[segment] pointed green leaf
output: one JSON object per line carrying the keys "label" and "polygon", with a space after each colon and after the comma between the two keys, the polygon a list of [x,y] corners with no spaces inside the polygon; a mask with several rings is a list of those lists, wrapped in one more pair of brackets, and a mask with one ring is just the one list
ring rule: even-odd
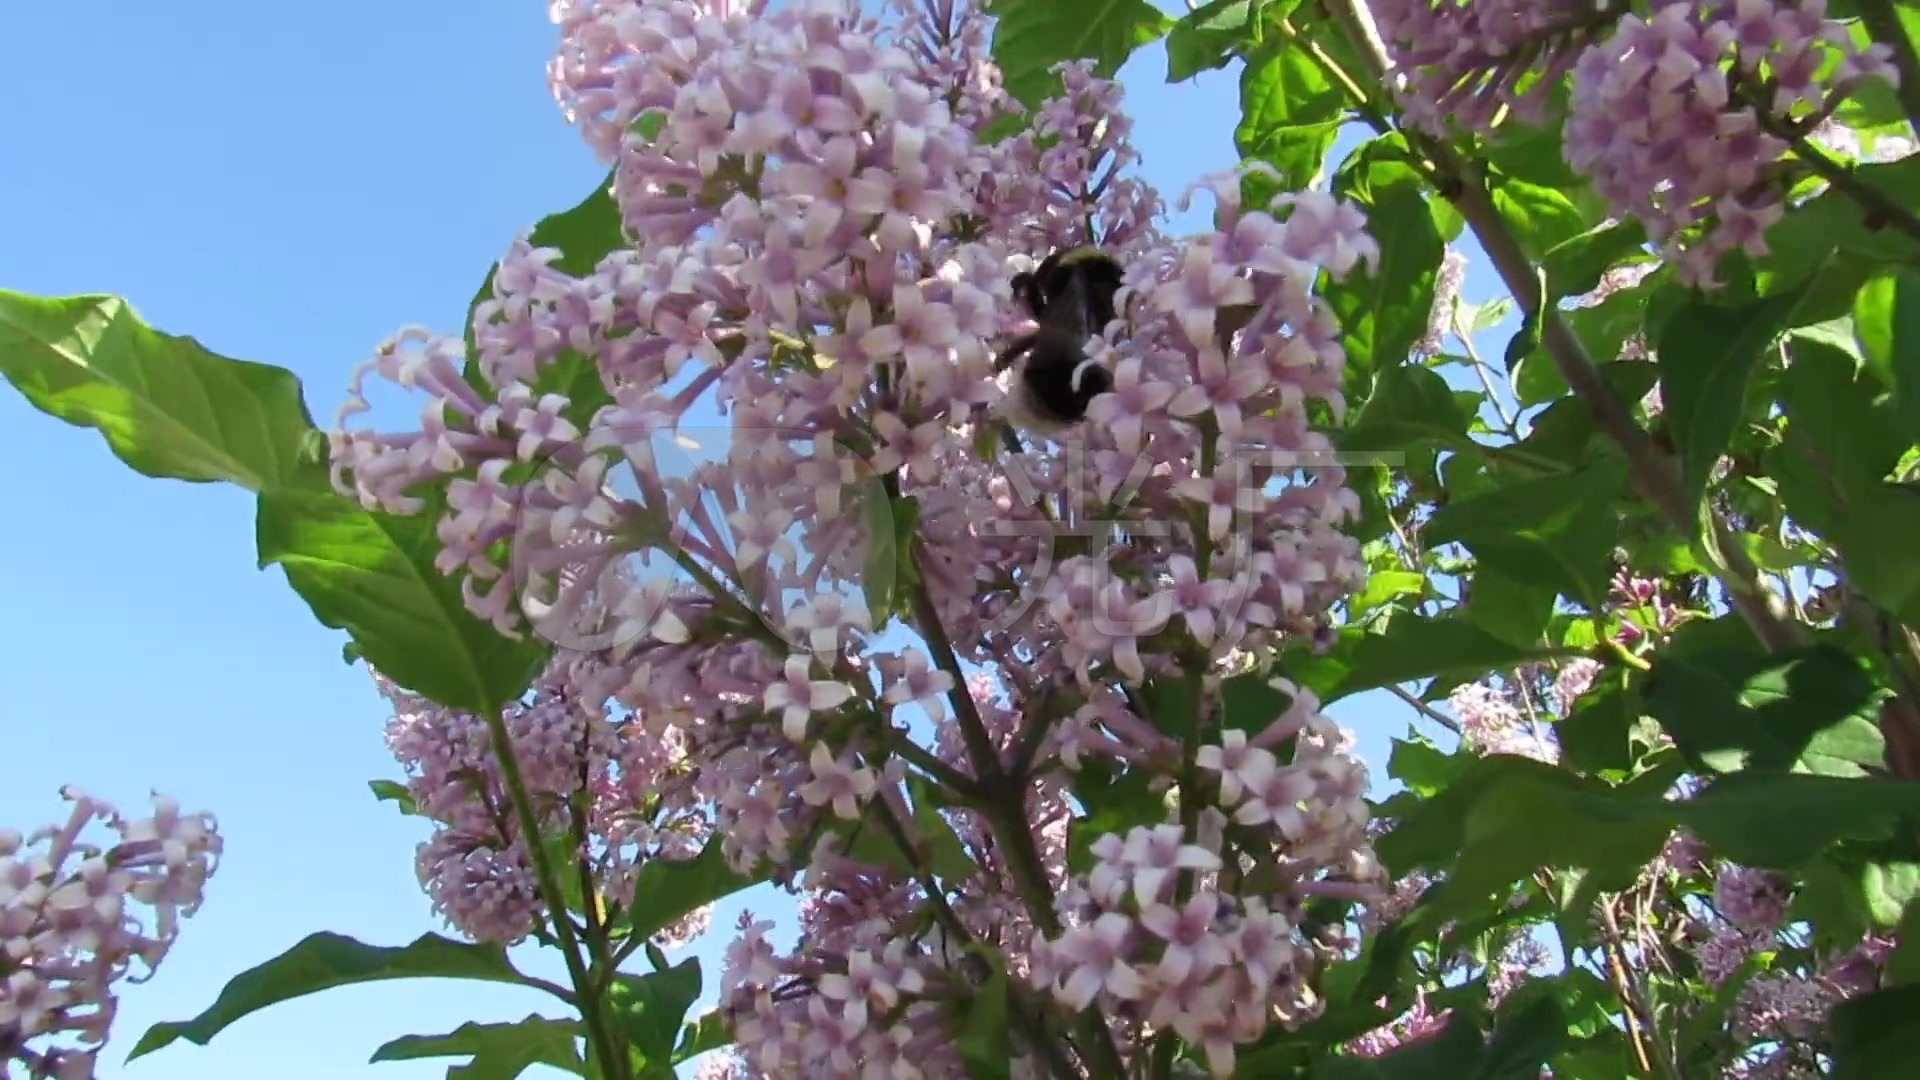
{"label": "pointed green leaf", "polygon": [[1254,39],[1256,20],[1272,17],[1274,7],[1283,12],[1296,4],[1298,0],[1211,0],[1178,19],[1168,31],[1166,45],[1168,62],[1167,83],[1186,81],[1201,72],[1224,67],[1238,50]]}
{"label": "pointed green leaf", "polygon": [[75,425],[96,428],[119,459],[145,476],[200,482],[227,481],[256,492],[292,480],[325,451],[303,402],[299,380],[283,368],[219,356],[189,337],[166,334],[150,327],[124,299],[106,294],[43,298],[0,288],[0,373],[40,410]]}
{"label": "pointed green leaf", "polygon": [[1145,0],[990,0],[986,10],[997,18],[991,52],[1001,69],[1004,88],[1017,100],[1031,109],[1060,93],[1060,80],[1050,69],[1062,61],[1093,59],[1095,75],[1111,79],[1136,48],[1163,36],[1174,21]]}
{"label": "pointed green leaf", "polygon": [[1900,270],[1885,272],[1869,281],[1857,296],[1852,321],[1870,364],[1885,384],[1892,387],[1895,408],[1906,433],[1912,441],[1920,441],[1920,271]]}
{"label": "pointed green leaf", "polygon": [[1431,546],[1458,541],[1472,551],[1481,568],[1493,570],[1515,583],[1556,590],[1596,611],[1604,604],[1613,570],[1612,555],[1618,533],[1617,505],[1628,483],[1623,460],[1606,456],[1574,471],[1506,485],[1482,494],[1452,501],[1433,515],[1425,528],[1425,539]]}
{"label": "pointed green leaf", "polygon": [[464,943],[435,934],[426,934],[404,947],[373,947],[341,934],[322,932],[309,935],[284,953],[229,980],[212,1006],[190,1021],[156,1024],[148,1030],[128,1056],[131,1061],[184,1038],[202,1047],[229,1025],[268,1006],[339,986],[398,979],[447,978],[506,983],[528,982],[508,961],[502,945]]}
{"label": "pointed green leaf", "polygon": [[1289,676],[1314,689],[1325,704],[1362,691],[1456,673],[1479,673],[1555,656],[1570,651],[1542,646],[1517,646],[1493,636],[1459,618],[1433,618],[1398,613],[1381,634],[1356,627],[1342,628],[1334,646],[1324,654],[1290,653],[1282,659]]}
{"label": "pointed green leaf", "polygon": [[702,991],[702,975],[698,959],[690,957],[677,965],[643,975],[622,973],[616,976],[608,992],[609,1005],[615,1022],[625,1035],[630,1046],[650,1064],[672,1062],[685,1023],[686,1013]]}
{"label": "pointed green leaf", "polygon": [[368,782],[369,788],[378,801],[394,803],[403,815],[412,816],[420,816],[421,812],[416,805],[411,792],[407,785],[387,779],[376,779]]}
{"label": "pointed green leaf", "polygon": [[256,521],[259,566],[281,565],[292,585],[324,625],[347,630],[370,663],[399,684],[444,705],[480,713],[518,697],[547,658],[548,648],[539,639],[509,640],[467,610],[458,580],[442,575],[433,565],[439,546],[432,509],[406,517],[364,510],[356,502],[331,492],[273,490],[261,494]]}
{"label": "pointed green leaf", "polygon": [[1739,306],[1722,307],[1699,300],[1683,308],[1668,321],[1658,339],[1657,351],[1665,413],[1670,422],[1689,504],[1699,501],[1714,465],[1725,450],[1744,414],[1750,376],[1766,350],[1788,326],[1806,290],[1805,286]]}
{"label": "pointed green leaf", "polygon": [[636,878],[629,915],[634,937],[649,937],[694,911],[765,879],[764,875],[749,876],[738,874],[729,867],[723,854],[721,837],[713,836],[697,857],[689,860],[652,859],[642,866]]}
{"label": "pointed green leaf", "polygon": [[1234,132],[1235,146],[1243,159],[1263,161],[1279,172],[1279,180],[1252,175],[1248,178],[1251,197],[1244,205],[1263,208],[1276,193],[1304,188],[1321,168],[1338,132],[1346,104],[1346,95],[1312,58],[1304,43],[1277,37],[1248,56],[1240,78],[1241,118]]}
{"label": "pointed green leaf", "polygon": [[448,1067],[449,1080],[514,1080],[533,1065],[544,1065],[580,1076],[587,1076],[586,1067],[576,1044],[581,1026],[577,1020],[557,1020],[531,1015],[514,1023],[466,1023],[449,1033],[432,1036],[410,1035],[395,1039],[377,1049],[368,1063],[376,1063],[453,1056],[471,1057],[469,1062]]}
{"label": "pointed green leaf", "polygon": [[1807,772],[1835,776],[1861,776],[1882,766],[1885,746],[1876,722],[1883,693],[1854,656],[1829,644],[1781,654],[1718,651],[1689,659],[1657,658],[1644,690],[1646,705],[1689,758],[1719,773],[1746,770]]}

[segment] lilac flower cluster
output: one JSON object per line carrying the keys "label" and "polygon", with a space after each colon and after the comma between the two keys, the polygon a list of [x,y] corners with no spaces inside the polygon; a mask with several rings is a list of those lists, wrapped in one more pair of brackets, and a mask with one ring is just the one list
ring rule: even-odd
{"label": "lilac flower cluster", "polygon": [[1448,706],[1458,721],[1463,741],[1478,754],[1513,754],[1551,763],[1559,760],[1558,740],[1552,730],[1537,723],[1525,714],[1521,694],[1526,692],[1510,682],[1497,686],[1482,682],[1471,682],[1456,688],[1448,695]]}
{"label": "lilac flower cluster", "polygon": [[[544,835],[575,838],[574,858],[589,866],[609,912],[632,901],[635,874],[649,859],[681,860],[697,855],[710,832],[709,816],[692,788],[684,742],[675,731],[652,732],[594,688],[604,670],[590,657],[555,662],[522,700],[508,704],[501,715]],[[444,707],[407,692],[375,672],[376,684],[395,710],[387,725],[387,743],[408,773],[408,788],[417,809],[435,822],[434,834],[417,849],[416,871],[435,908],[458,931],[476,940],[516,943],[538,930],[546,916],[525,838],[515,818],[488,727],[481,717]],[[657,935],[662,945],[681,945],[704,931],[710,909],[700,908]],[[572,818],[575,806],[587,807],[582,822]]]}
{"label": "lilac flower cluster", "polygon": [[[993,947],[1011,970],[1072,1005],[1086,995],[1073,920],[1054,933],[1053,897],[1108,895],[1065,864],[1073,770],[1090,762],[1154,778],[1188,810],[1209,799],[1238,829],[1201,845],[1226,869],[1277,858],[1285,873],[1237,888],[1201,929],[1220,946],[1239,933],[1248,950],[1208,951],[1115,1021],[1123,1050],[1146,1028],[1202,1032],[1215,1061],[1290,1011],[1279,1006],[1314,953],[1294,918],[1304,897],[1378,886],[1365,835],[1364,770],[1306,692],[1272,724],[1215,738],[1198,791],[1178,787],[1184,748],[1157,727],[1145,685],[1201,675],[1199,730],[1220,728],[1219,685],[1289,635],[1313,634],[1365,570],[1343,527],[1360,509],[1308,407],[1343,411],[1338,326],[1311,283],[1380,257],[1356,207],[1316,191],[1242,208],[1234,173],[1204,181],[1220,203],[1214,231],[1174,243],[1153,227],[1161,197],[1125,171],[1137,161],[1117,85],[1074,63],[1020,135],[987,142],[981,130],[1013,108],[988,57],[986,17],[952,0],[899,1],[877,16],[850,0],[698,4],[682,0],[576,0],[553,5],[563,38],[549,73],[559,103],[615,171],[612,194],[630,239],[583,276],[560,271],[554,251],[514,242],[463,339],[408,329],[363,366],[331,439],[336,487],[390,513],[438,509],[439,567],[503,634],[539,633],[569,656],[507,719],[544,799],[568,784],[613,784],[678,822],[706,807],[727,860],[805,889],[810,930],[793,956],[776,956],[753,926],[742,931],[724,998],[750,1068],[781,1076],[882,1075],[897,1062],[937,1075],[953,1057],[937,999],[973,977],[966,946]],[[1014,302],[1009,276],[1055,249],[1091,242],[1123,264],[1122,316],[1088,347],[1114,378],[1081,427],[1019,434],[1019,417],[995,353],[1033,324]],[[423,850],[422,871],[443,911],[470,933],[509,940],[537,917],[521,839],[452,778],[485,769],[484,726],[408,699],[400,712],[431,717],[424,748],[404,751],[447,828]],[[930,820],[951,828],[974,868],[935,887],[853,842],[935,847]],[[427,395],[418,430],[394,434],[354,427],[368,373]],[[964,804],[925,814],[907,784],[1013,785],[1011,822]],[[1137,944],[1197,894],[1190,883],[1107,909]],[[718,435],[712,460],[677,461],[698,434]],[[900,620],[925,645],[881,645]],[[1279,978],[1273,1001],[1239,991]],[[911,937],[902,928],[933,917],[938,931]],[[656,816],[631,835],[673,831]]]}
{"label": "lilac flower cluster", "polygon": [[[111,806],[68,787],[62,794],[73,806],[67,820],[26,834],[0,827],[0,1074],[11,1076],[16,1063],[28,1078],[91,1079],[117,1010],[116,982],[149,978],[176,940],[180,919],[198,911],[206,882],[216,869],[223,844],[214,819],[204,814],[183,814],[173,800],[155,795],[150,817],[128,820]],[[97,822],[115,835],[104,844],[85,835]],[[135,976],[136,961],[146,974]]]}
{"label": "lilac flower cluster", "polygon": [[1524,123],[1543,123],[1548,94],[1571,71],[1572,91],[1565,128],[1565,156],[1619,212],[1638,218],[1686,282],[1712,286],[1720,257],[1738,247],[1757,257],[1766,253],[1764,232],[1784,212],[1786,188],[1774,175],[1784,153],[1866,78],[1898,79],[1885,46],[1856,47],[1844,25],[1825,16],[1825,0],[1649,0],[1642,15],[1623,3],[1574,3],[1567,0],[1391,0],[1373,5],[1392,58],[1405,81],[1401,91],[1408,120],[1436,136],[1452,126],[1487,134],[1508,111]]}
{"label": "lilac flower cluster", "polygon": [[[1621,212],[1635,215],[1676,266],[1682,280],[1710,286],[1721,255],[1740,247],[1756,258],[1766,253],[1765,230],[1784,213],[1784,186],[1770,179],[1768,171],[1790,145],[1784,134],[1806,115],[1823,116],[1863,78],[1878,76],[1898,82],[1886,46],[1854,47],[1845,25],[1824,17],[1825,0],[1783,4],[1750,0],[1657,0],[1647,18],[1625,15],[1608,38],[1582,54],[1576,67],[1566,137],[1566,156]],[[1683,238],[1685,230],[1707,224],[1698,238]]]}

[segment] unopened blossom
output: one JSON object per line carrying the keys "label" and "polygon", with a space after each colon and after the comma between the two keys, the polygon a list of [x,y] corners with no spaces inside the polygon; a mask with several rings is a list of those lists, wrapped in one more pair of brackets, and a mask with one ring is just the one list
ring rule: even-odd
{"label": "unopened blossom", "polygon": [[211,815],[182,812],[175,799],[154,795],[149,817],[127,818],[109,805],[69,786],[61,794],[72,806],[66,820],[26,833],[0,827],[0,1073],[11,1076],[16,1066],[32,1077],[91,1077],[118,1010],[120,985],[149,978],[175,943],[181,920],[198,912],[207,881],[216,870],[224,842]]}

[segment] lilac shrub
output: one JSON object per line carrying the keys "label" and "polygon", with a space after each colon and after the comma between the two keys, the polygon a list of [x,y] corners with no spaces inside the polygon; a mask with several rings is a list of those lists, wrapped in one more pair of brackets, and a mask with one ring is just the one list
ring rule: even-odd
{"label": "lilac shrub", "polygon": [[118,984],[151,978],[177,938],[181,920],[199,910],[205,885],[217,867],[223,842],[211,815],[183,813],[173,799],[154,795],[150,816],[129,819],[109,805],[68,786],[61,793],[73,806],[66,820],[26,834],[0,827],[0,1074],[63,1080],[91,1079],[118,1008]]}
{"label": "lilac shrub", "polygon": [[[562,646],[555,669],[504,717],[536,803],[594,793],[591,841],[611,892],[638,861],[685,858],[710,831],[737,872],[764,872],[802,892],[804,935],[786,955],[749,924],[731,949],[722,998],[745,1068],[779,1077],[958,1073],[961,1059],[943,1015],[978,979],[979,946],[1066,1016],[1082,1013],[1073,1049],[1087,1060],[1135,1059],[1171,1030],[1227,1076],[1238,1045],[1316,1014],[1311,973],[1349,943],[1303,929],[1309,899],[1376,900],[1383,876],[1367,845],[1366,771],[1308,690],[1276,683],[1289,709],[1223,730],[1222,681],[1265,681],[1255,657],[1324,627],[1327,609],[1361,579],[1357,546],[1341,529],[1360,509],[1311,413],[1343,414],[1338,325],[1311,283],[1379,259],[1357,207],[1314,190],[1242,207],[1237,173],[1202,180],[1218,204],[1213,230],[1177,241],[1158,231],[1161,196],[1138,179],[1119,85],[1066,63],[1063,89],[1010,138],[984,134],[1011,106],[986,55],[985,18],[949,1],[893,5],[879,18],[839,0],[786,4],[556,3],[563,43],[548,72],[558,101],[613,172],[612,196],[631,240],[584,275],[559,270],[556,251],[516,240],[473,316],[472,342],[410,329],[365,364],[331,438],[336,484],[371,509],[419,514],[426,485],[447,480],[438,567],[459,577],[468,606],[507,635],[537,634]],[[483,724],[392,691],[395,750],[414,772],[413,794],[442,827],[421,850],[420,872],[443,915],[472,937],[514,941],[538,924],[525,839],[502,817]],[[1071,431],[1025,424],[994,354],[1033,324],[1014,304],[1009,277],[1057,248],[1092,243],[1123,265],[1122,313],[1089,347],[1115,384]],[[1092,837],[1077,869],[1069,802],[1089,773],[1135,776],[1169,795],[1166,819]],[[353,426],[369,373],[428,395],[419,430],[385,434]],[[706,408],[722,415],[721,455],[680,471],[665,457]],[[938,880],[910,858],[950,829],[965,859]],[[1050,1040],[1017,1025],[1016,1075],[1035,1075]],[[595,377],[563,388],[551,376],[581,357]],[[635,821],[620,809],[642,791],[657,813]],[[1190,740],[1163,734],[1178,708],[1192,717]],[[857,825],[892,855],[847,842]]]}

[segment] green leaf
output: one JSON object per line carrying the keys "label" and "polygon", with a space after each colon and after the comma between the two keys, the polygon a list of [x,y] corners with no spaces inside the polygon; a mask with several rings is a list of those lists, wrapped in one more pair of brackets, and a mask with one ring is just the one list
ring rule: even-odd
{"label": "green leaf", "polygon": [[1892,388],[1895,412],[1909,437],[1920,441],[1920,273],[1911,269],[1885,272],[1871,279],[1857,295],[1852,321],[1868,361],[1881,381]]}
{"label": "green leaf", "polygon": [[[1844,191],[1831,188],[1782,216],[1767,232],[1768,255],[1755,266],[1763,292],[1779,293],[1827,271],[1829,255],[1837,253],[1865,256],[1882,266],[1892,261],[1912,265],[1920,258],[1920,244],[1900,231],[1871,219],[1854,196]],[[1850,170],[1854,181],[1911,210],[1920,204],[1920,158],[1909,157],[1887,164],[1862,164]]]}
{"label": "green leaf", "polygon": [[1469,753],[1445,753],[1425,740],[1412,741],[1395,739],[1392,743],[1387,769],[1388,775],[1418,795],[1431,796],[1444,788],[1475,760]]}
{"label": "green leaf", "polygon": [[[570,209],[543,217],[529,233],[529,243],[536,248],[554,248],[560,253],[551,266],[573,276],[590,275],[609,252],[628,246],[618,205],[612,194],[615,175],[612,170],[585,196]],[[478,363],[479,354],[473,330],[473,316],[481,303],[494,297],[494,281],[499,265],[494,263],[468,306],[465,334],[468,357],[464,377],[476,387],[485,388],[489,383],[480,373]],[[585,383],[579,379],[569,379],[575,392],[543,384],[541,389],[566,394],[572,400]],[[654,130],[641,132],[650,139],[657,132],[658,120],[649,125],[648,118],[665,116],[656,112],[643,117],[635,129],[651,126]],[[602,396],[606,393],[603,383],[597,388]],[[565,376],[548,376],[544,382]],[[585,416],[572,416],[577,421],[584,421]],[[557,360],[544,375],[560,364]],[[581,356],[570,351],[566,355]]]}
{"label": "green leaf", "polygon": [[324,445],[303,403],[299,379],[282,368],[219,356],[189,337],[166,334],[150,327],[124,299],[104,294],[43,298],[0,288],[0,373],[37,408],[70,424],[97,429],[117,458],[144,476],[200,482],[227,481],[256,492],[294,480],[324,456]]}
{"label": "green leaf", "polygon": [[1808,772],[1832,776],[1860,776],[1882,765],[1885,745],[1877,726],[1878,705],[1883,695],[1866,670],[1852,655],[1829,644],[1773,655],[1720,651],[1685,660],[1658,657],[1644,690],[1646,705],[1689,759],[1723,774],[1747,770]]}
{"label": "green leaf", "polygon": [[689,860],[650,859],[636,875],[629,915],[633,937],[650,937],[700,908],[764,880],[766,875],[745,876],[731,870],[724,856],[721,836],[709,840],[699,855]]}
{"label": "green leaf", "polygon": [[1560,1002],[1550,993],[1516,991],[1513,997],[1503,1004],[1476,1075],[1479,1080],[1503,1080],[1522,1077],[1538,1078],[1541,1067],[1565,1045],[1568,1039],[1568,1016]]}
{"label": "green leaf", "polygon": [[378,801],[394,803],[403,815],[412,816],[424,816],[416,805],[411,792],[407,785],[386,779],[377,779],[368,782],[369,788]]}
{"label": "green leaf", "polygon": [[[1222,725],[1225,729],[1253,732],[1262,731],[1291,706],[1292,702],[1288,696],[1270,685],[1267,679],[1253,673],[1229,678],[1221,683]],[[1186,729],[1182,728],[1175,736],[1184,738]]]}
{"label": "green leaf", "polygon": [[1357,618],[1402,597],[1418,597],[1424,594],[1426,586],[1426,575],[1414,571],[1384,570],[1370,574],[1363,589],[1349,600],[1352,617]]}
{"label": "green leaf", "polygon": [[363,510],[356,502],[331,492],[282,489],[262,492],[255,521],[259,566],[281,565],[293,586],[323,625],[347,630],[370,664],[401,685],[444,705],[483,714],[519,696],[545,661],[548,649],[536,639],[512,641],[469,612],[462,599],[460,582],[436,571],[433,560],[440,549],[432,510],[405,517]]}
{"label": "green leaf", "polygon": [[1798,523],[1821,534],[1840,550],[1850,584],[1873,602],[1907,621],[1920,621],[1920,562],[1885,538],[1920,532],[1920,492],[1884,479],[1914,440],[1897,429],[1879,402],[1879,392],[1871,376],[1842,351],[1813,341],[1795,341],[1791,347],[1793,362],[1782,375],[1780,397],[1789,419],[1784,443],[1765,459],[1789,513]]}
{"label": "green leaf", "polygon": [[1448,875],[1449,890],[1434,904],[1424,906],[1433,924],[1464,913],[1496,894],[1504,894],[1539,868],[1586,870],[1592,887],[1603,890],[1627,888],[1635,879],[1641,867],[1659,851],[1671,829],[1668,815],[1638,799],[1555,768],[1517,758],[1511,772],[1485,788],[1462,817],[1459,853]]}
{"label": "green leaf", "polygon": [[1721,777],[1692,799],[1672,804],[1685,823],[1721,857],[1733,862],[1767,869],[1793,869],[1842,840],[1877,841],[1891,835],[1896,824],[1920,813],[1920,782],[1902,782],[1875,778],[1855,779],[1797,773],[1742,772]]}
{"label": "green leaf", "polygon": [[616,174],[611,170],[594,189],[572,208],[542,218],[531,231],[529,239],[532,246],[556,249],[560,253],[551,266],[574,277],[590,275],[609,253],[627,246],[619,207],[612,195]]}
{"label": "green leaf", "polygon": [[1495,637],[1521,647],[1529,646],[1539,641],[1553,614],[1557,590],[1519,581],[1490,567],[1479,567],[1471,578],[1470,593],[1465,610],[1466,619]]}
{"label": "green leaf", "polygon": [[1555,725],[1556,740],[1560,744],[1564,764],[1574,771],[1589,775],[1612,770],[1630,770],[1638,759],[1633,744],[1634,731],[1643,716],[1643,705],[1638,694],[1624,686],[1617,686],[1584,696],[1569,715]]}
{"label": "green leaf", "polygon": [[1472,551],[1483,569],[1493,569],[1516,583],[1554,589],[1596,610],[1604,605],[1613,570],[1612,555],[1618,531],[1616,506],[1627,488],[1624,462],[1615,457],[1601,458],[1575,471],[1507,485],[1483,494],[1453,501],[1431,516],[1424,534],[1430,546],[1459,541]]}
{"label": "green leaf", "polygon": [[502,945],[466,943],[427,933],[405,947],[376,947],[337,933],[320,932],[309,935],[283,954],[238,975],[227,983],[212,1006],[189,1021],[156,1024],[145,1033],[127,1058],[139,1058],[183,1038],[202,1047],[230,1024],[272,1005],[338,986],[397,979],[448,978],[505,983],[526,983],[526,979],[509,963]]}
{"label": "green leaf", "polygon": [[867,546],[861,585],[868,607],[872,626],[876,631],[883,630],[891,619],[898,598],[897,589],[900,577],[900,563],[903,551],[896,522],[895,503],[878,482],[870,484],[862,499],[866,518]]}
{"label": "green leaf", "polygon": [[919,775],[910,775],[907,782],[912,802],[913,822],[922,839],[928,846],[927,856],[930,868],[940,879],[952,883],[968,881],[979,875],[980,869],[969,856],[950,823],[940,814],[932,785]]}
{"label": "green leaf", "polygon": [[1010,1050],[1008,1036],[1008,979],[1003,965],[994,961],[991,975],[969,1001],[957,1044],[970,1080],[1003,1080],[1010,1076]]}
{"label": "green leaf", "polygon": [[534,1064],[545,1065],[580,1076],[587,1076],[585,1063],[575,1043],[581,1034],[578,1020],[557,1020],[531,1015],[518,1022],[485,1024],[469,1022],[449,1033],[432,1036],[409,1035],[390,1041],[374,1052],[369,1064],[439,1057],[471,1056],[471,1062],[448,1067],[447,1077],[471,1080],[513,1080]]}
{"label": "green leaf", "polygon": [[1338,319],[1349,366],[1349,381],[1359,380],[1352,400],[1364,400],[1367,380],[1386,369],[1402,365],[1425,330],[1433,304],[1436,277],[1444,256],[1444,246],[1433,220],[1420,174],[1405,159],[1404,141],[1398,135],[1374,138],[1354,152],[1334,177],[1333,194],[1356,201],[1366,214],[1368,232],[1381,240],[1381,259],[1376,270],[1357,269],[1341,282],[1326,281],[1321,289]]}
{"label": "green leaf", "polygon": [[1064,60],[1093,59],[1095,75],[1111,79],[1135,49],[1164,35],[1174,21],[1144,0],[991,0],[986,9],[997,18],[991,52],[1002,71],[1003,85],[1012,96],[1031,109],[1061,92],[1060,80],[1050,69]]}
{"label": "green leaf", "polygon": [[1279,172],[1280,179],[1249,177],[1253,197],[1244,201],[1248,207],[1264,207],[1275,193],[1305,188],[1321,167],[1335,139],[1344,115],[1346,95],[1314,60],[1305,44],[1296,40],[1279,40],[1249,55],[1240,77],[1241,118],[1234,132],[1235,145],[1242,158],[1263,161]]}
{"label": "green leaf", "polygon": [[1435,445],[1457,450],[1477,451],[1478,447],[1467,435],[1472,413],[1462,409],[1444,378],[1429,368],[1399,364],[1379,370],[1371,393],[1339,440],[1342,451],[1384,451],[1408,449],[1422,445]]}
{"label": "green leaf", "polygon": [[1911,1072],[1913,1062],[1920,1057],[1920,986],[1900,986],[1867,994],[1837,1004],[1828,1015],[1832,1041],[1833,1077],[1837,1080],[1881,1080]]}
{"label": "green leaf", "polygon": [[681,1034],[687,1012],[702,991],[702,975],[698,959],[690,957],[671,967],[641,975],[622,973],[615,976],[607,996],[613,1019],[625,1036],[630,1046],[650,1064],[666,1064],[674,1059],[676,1043]]}
{"label": "green leaf", "polygon": [[[1588,226],[1581,212],[1567,196],[1555,188],[1511,178],[1501,178],[1491,185],[1493,200],[1503,219],[1530,257],[1538,261],[1549,252],[1581,236]],[[1549,289],[1554,289],[1549,269]]]}
{"label": "green leaf", "polygon": [[1902,986],[1920,984],[1920,901],[1909,903],[1904,911],[1894,935],[1896,943],[1886,962],[1886,975],[1892,984]]}
{"label": "green leaf", "polygon": [[1556,302],[1565,297],[1585,295],[1595,289],[1606,271],[1619,264],[1630,255],[1641,253],[1647,239],[1644,228],[1636,218],[1630,217],[1619,222],[1598,226],[1562,241],[1547,250],[1542,261],[1547,275],[1549,302]]}
{"label": "green leaf", "polygon": [[[1642,331],[1656,273],[1635,287],[1613,293],[1597,305],[1575,309],[1564,316],[1570,328],[1605,374],[1619,359],[1624,345],[1633,334]],[[1538,346],[1538,340],[1526,341],[1518,333],[1509,348],[1510,356],[1518,349],[1516,359],[1509,363],[1509,374],[1518,402],[1529,407],[1568,394],[1569,388],[1548,354]]]}
{"label": "green leaf", "polygon": [[1253,39],[1257,22],[1270,8],[1279,7],[1282,14],[1296,4],[1297,0],[1213,0],[1187,13],[1174,23],[1167,33],[1166,48],[1168,63],[1167,82],[1178,84],[1202,72],[1224,67],[1238,50]]}
{"label": "green leaf", "polygon": [[1667,322],[1657,344],[1664,409],[1669,419],[1689,506],[1699,503],[1714,465],[1725,450],[1743,416],[1749,377],[1771,343],[1786,329],[1805,291],[1805,287],[1737,307],[1720,307],[1698,301],[1684,308]]}
{"label": "green leaf", "polygon": [[677,1065],[700,1055],[728,1045],[732,1040],[723,1011],[716,1008],[705,1013],[696,1021],[688,1023],[683,1029],[681,1040],[673,1055],[672,1064]]}
{"label": "green leaf", "polygon": [[1566,650],[1537,646],[1518,646],[1495,637],[1462,619],[1401,614],[1390,620],[1384,632],[1374,633],[1359,627],[1342,628],[1333,647],[1322,655],[1288,654],[1282,660],[1291,678],[1313,689],[1324,705],[1362,691],[1411,682],[1435,676],[1465,673],[1476,674],[1565,654]]}

